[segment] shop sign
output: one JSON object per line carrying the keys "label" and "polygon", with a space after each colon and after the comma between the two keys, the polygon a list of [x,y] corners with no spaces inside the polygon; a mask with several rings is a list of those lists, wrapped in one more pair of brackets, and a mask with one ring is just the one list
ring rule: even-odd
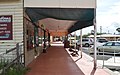
{"label": "shop sign", "polygon": [[12,28],[12,15],[3,15],[1,16],[0,14],[0,40],[12,40],[13,39]]}

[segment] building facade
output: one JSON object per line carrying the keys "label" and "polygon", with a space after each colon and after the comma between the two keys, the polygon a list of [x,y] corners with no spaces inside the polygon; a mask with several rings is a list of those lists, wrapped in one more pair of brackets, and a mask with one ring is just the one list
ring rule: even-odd
{"label": "building facade", "polygon": [[[24,58],[25,65],[27,65],[32,61],[34,60],[35,56],[37,56],[42,52],[46,52],[45,48],[46,49],[49,46],[50,42],[50,35],[54,36],[58,35],[61,36],[66,35],[68,34],[68,30],[69,32],[73,32],[71,31],[72,29],[71,27],[76,21],[84,19],[80,18],[84,16],[85,20],[88,19],[88,16],[82,15],[83,11],[79,9],[85,9],[84,12],[85,13],[90,15],[91,12],[91,16],[89,17],[91,21],[90,23],[92,26],[94,16],[95,2],[95,0],[83,0],[77,1],[71,0],[55,0],[51,1],[47,0],[34,0],[36,1],[30,0],[1,0],[0,3],[0,53],[2,53],[6,52],[6,50],[10,49],[16,46],[17,43],[23,43],[22,51],[24,54]],[[69,13],[69,9],[73,11],[71,12],[75,12],[75,10],[79,12],[80,10],[81,15],[77,14],[79,15],[79,18],[78,18],[75,13],[74,17],[76,16],[75,20],[77,20],[74,22],[75,21],[63,21],[64,19],[67,20],[71,20],[70,16],[69,19],[68,18],[69,15],[65,17],[61,18],[60,18],[61,20],[59,23],[58,21],[60,20],[52,19],[47,19],[41,20],[43,19],[39,16],[37,16],[39,18],[35,18],[29,16],[31,15],[35,16],[37,15],[31,12],[33,11],[30,11],[31,14],[28,14],[29,10],[28,8],[35,8],[33,7],[42,8],[50,8],[50,10],[49,12],[45,10],[44,11],[49,13],[50,15],[47,17],[42,17],[45,18],[55,18],[53,17],[49,17],[51,14],[51,9],[55,9],[53,14],[55,14],[56,8],[60,8],[64,9],[64,11],[60,11],[64,13],[66,7]],[[12,58],[12,55],[10,54],[6,56]],[[59,18],[60,16],[57,14],[55,15]],[[49,20],[50,22],[45,22]],[[73,26],[76,28],[76,25]],[[73,7],[74,8],[76,9],[73,10]],[[64,16],[67,14],[68,14],[67,12]],[[49,23],[53,23],[53,24],[49,24]],[[61,22],[61,25],[59,25],[60,23]],[[69,28],[70,28],[70,31],[68,29]],[[71,19],[74,20],[74,19],[75,18]],[[53,25],[54,23],[56,25]],[[69,1],[69,5],[68,2]],[[87,6],[86,4],[87,2]],[[27,8],[27,12],[26,10]],[[58,33],[59,31],[59,35]],[[78,4],[79,3],[81,4]],[[89,9],[86,9],[87,8]],[[40,18],[42,19],[39,19]],[[34,19],[36,20],[33,20]],[[69,25],[66,25],[67,24]]]}
{"label": "building facade", "polygon": [[[15,47],[17,43],[19,43],[23,42],[23,32],[24,34],[23,29],[23,0],[1,0],[0,3],[0,54],[7,52],[5,51]],[[12,54],[8,54],[7,56],[6,54],[6,57],[11,58],[13,58]],[[23,45],[22,47],[22,53],[23,51]]]}

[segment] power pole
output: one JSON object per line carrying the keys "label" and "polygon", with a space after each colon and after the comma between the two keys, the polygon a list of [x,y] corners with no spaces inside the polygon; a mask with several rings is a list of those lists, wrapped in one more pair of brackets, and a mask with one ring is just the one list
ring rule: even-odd
{"label": "power pole", "polygon": [[101,39],[102,31],[102,26],[100,26],[100,37]]}
{"label": "power pole", "polygon": [[100,26],[100,34],[102,34],[102,26]]}

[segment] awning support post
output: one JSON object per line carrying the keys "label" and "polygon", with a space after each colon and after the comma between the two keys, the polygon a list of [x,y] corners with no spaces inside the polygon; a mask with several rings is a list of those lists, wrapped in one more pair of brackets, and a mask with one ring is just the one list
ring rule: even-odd
{"label": "awning support post", "polygon": [[96,39],[97,31],[96,18],[96,12],[97,4],[97,0],[96,0],[95,4],[96,2],[95,6],[94,13],[93,25],[94,23],[94,69],[98,68],[97,67],[97,57],[96,44]]}
{"label": "awning support post", "polygon": [[94,19],[93,23],[94,21],[94,69],[96,69],[97,65],[97,57],[96,44],[96,32],[97,34],[96,22],[95,23],[96,19]]}
{"label": "awning support post", "polygon": [[51,46],[50,41],[50,33],[48,33],[48,38],[49,48]]}
{"label": "awning support post", "polygon": [[80,45],[81,55],[81,59],[82,57],[82,28],[80,31]]}
{"label": "awning support post", "polygon": [[46,35],[46,31],[44,29],[44,39],[43,43],[44,41],[43,48],[43,53],[46,53],[46,38],[45,40]]}

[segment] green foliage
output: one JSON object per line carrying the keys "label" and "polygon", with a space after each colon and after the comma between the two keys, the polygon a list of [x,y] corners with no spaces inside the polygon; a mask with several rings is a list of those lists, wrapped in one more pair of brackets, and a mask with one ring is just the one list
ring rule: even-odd
{"label": "green foliage", "polygon": [[90,33],[87,34],[82,36],[84,38],[86,38],[92,34]]}
{"label": "green foliage", "polygon": [[9,62],[4,59],[1,59],[0,62],[0,69],[1,69]]}
{"label": "green foliage", "polygon": [[13,67],[10,67],[7,71],[5,75],[24,75],[26,73],[27,69],[24,67],[20,67],[19,65],[18,69],[15,67],[17,66]]}
{"label": "green foliage", "polygon": [[[81,37],[86,38],[89,36],[93,34],[89,33],[87,34],[86,34]],[[101,35],[106,33],[97,33],[97,35]]]}
{"label": "green foliage", "polygon": [[80,36],[76,36],[76,39],[79,40],[80,38]]}
{"label": "green foliage", "polygon": [[[25,74],[28,70],[28,68],[27,68],[22,65],[15,64],[13,65],[9,68],[6,70],[5,71],[5,75],[25,75]],[[0,62],[0,70],[4,68],[4,65],[5,67],[8,63],[9,65],[8,61],[2,60]],[[0,75],[4,75],[2,74],[4,73],[0,74]]]}
{"label": "green foliage", "polygon": [[120,32],[120,28],[117,28],[116,31]]}
{"label": "green foliage", "polygon": [[97,33],[97,35],[101,35],[105,33]]}
{"label": "green foliage", "polygon": [[0,69],[2,69],[4,64],[1,62],[0,65]]}

